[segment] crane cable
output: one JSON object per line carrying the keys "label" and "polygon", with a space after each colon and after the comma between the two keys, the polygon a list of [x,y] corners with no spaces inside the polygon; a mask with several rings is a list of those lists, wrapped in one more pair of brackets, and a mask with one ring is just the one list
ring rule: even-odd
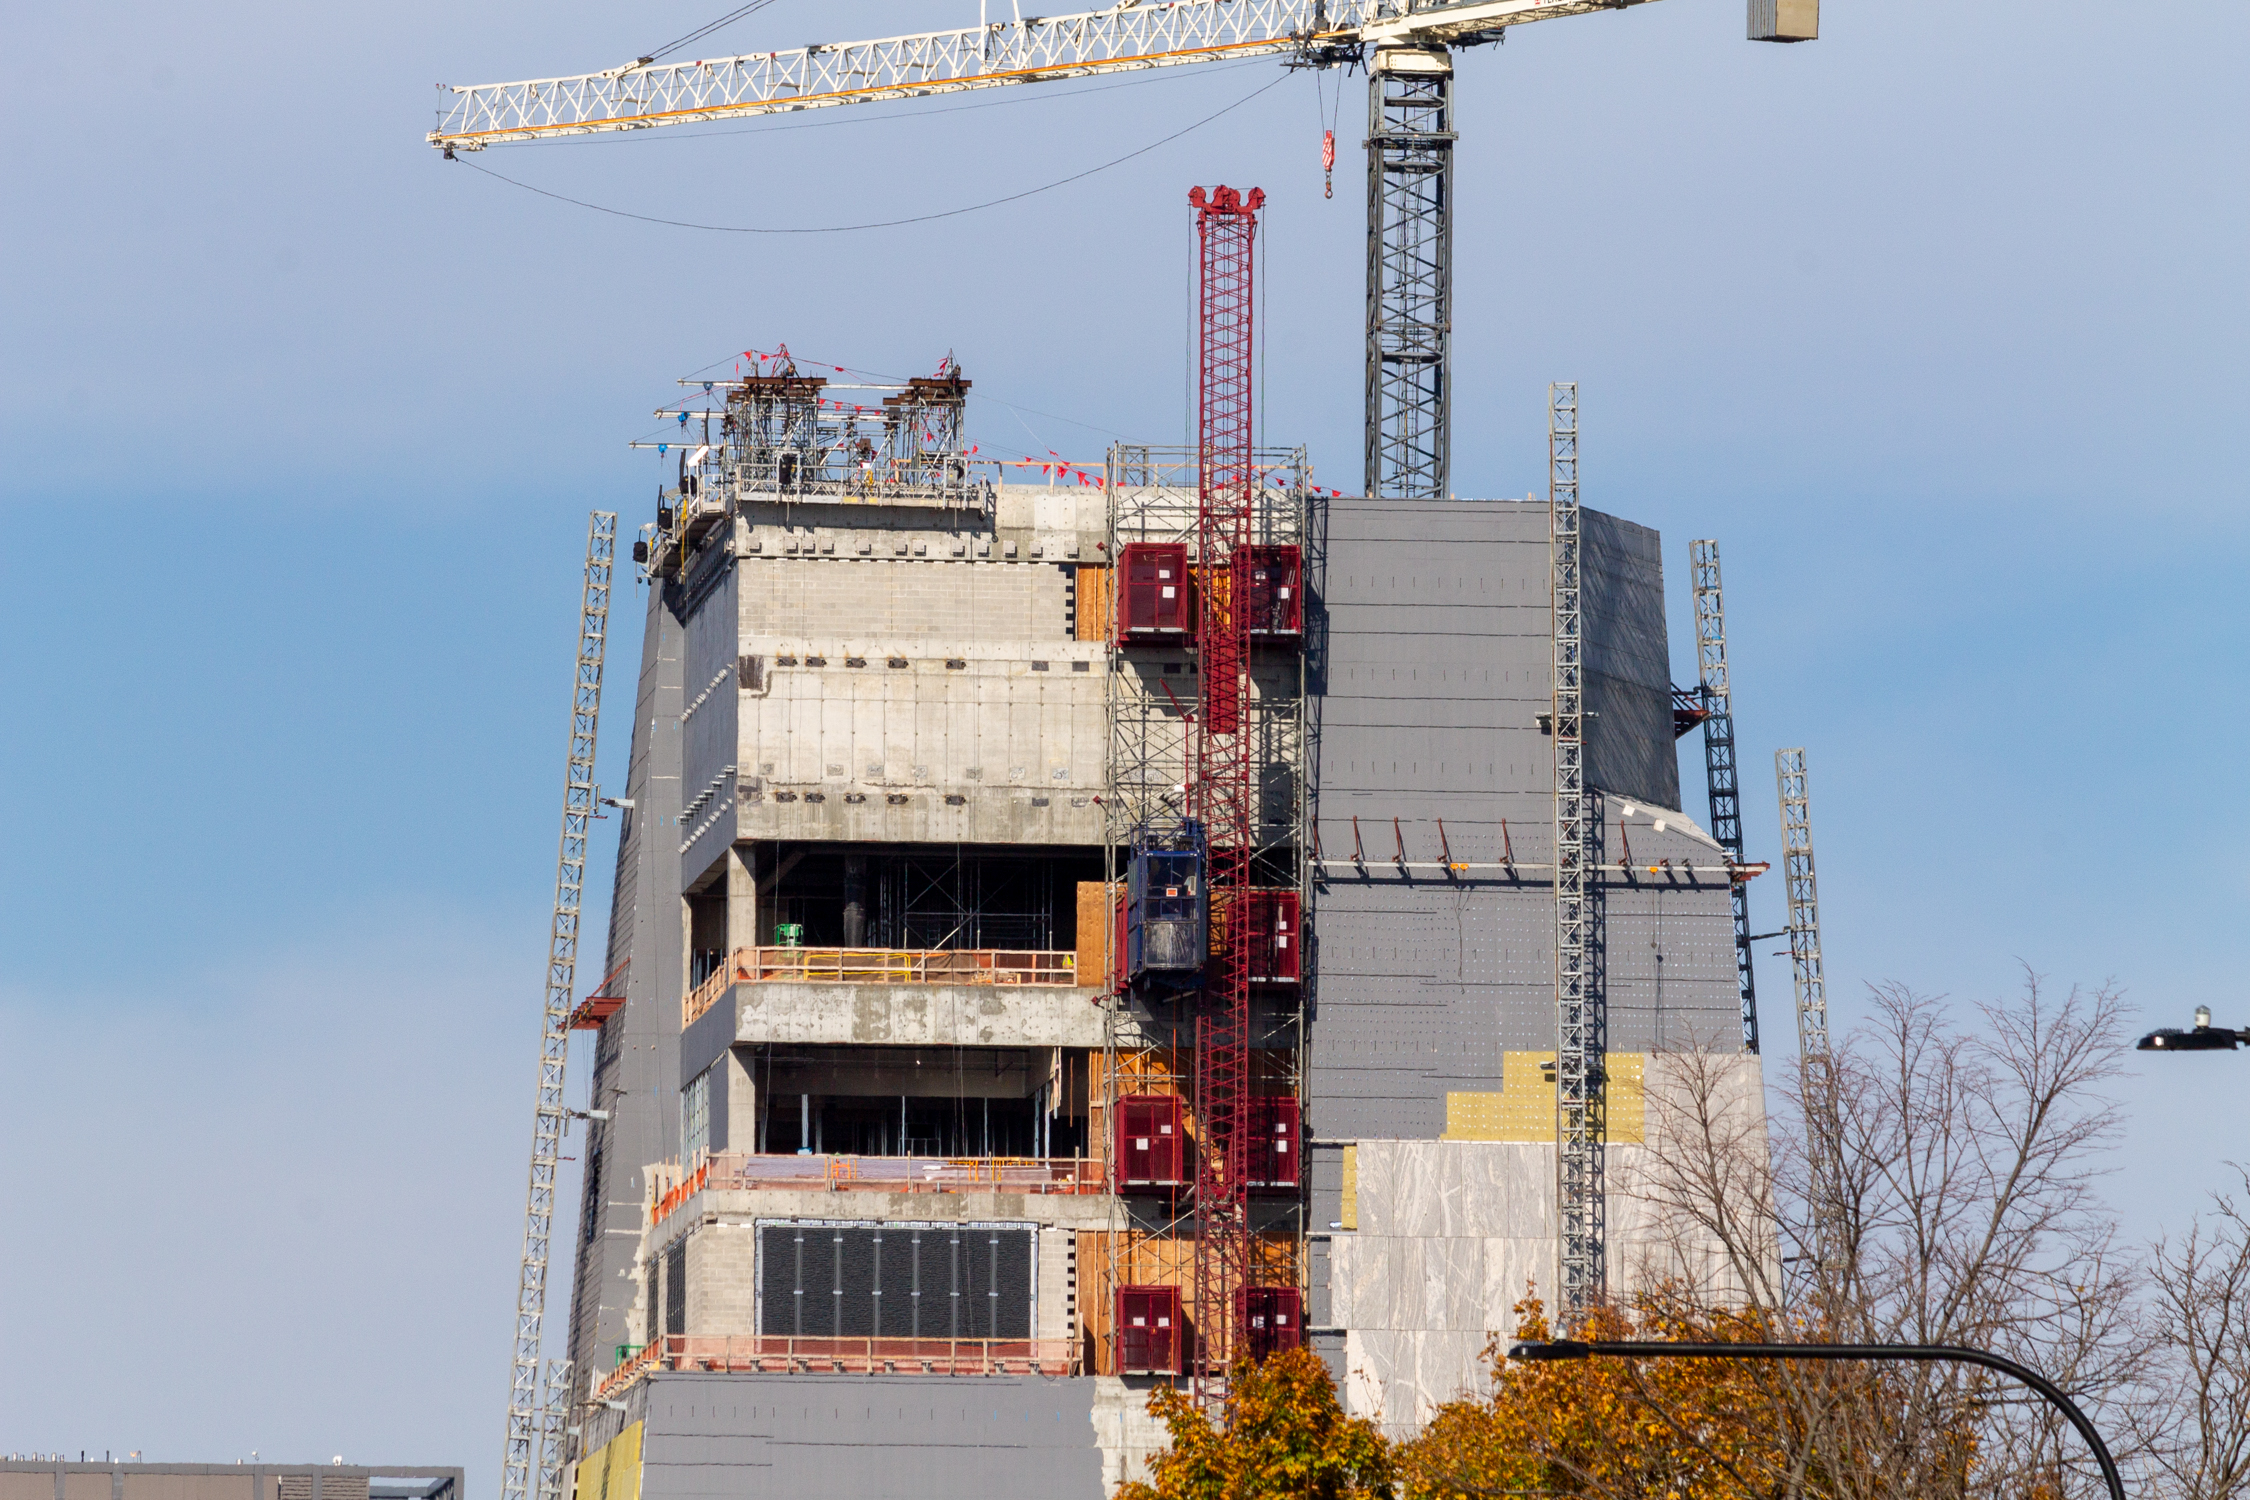
{"label": "crane cable", "polygon": [[651,52],[639,60],[639,65],[644,66],[668,55],[691,43],[726,27],[771,4],[773,0],[750,0],[734,10]]}
{"label": "crane cable", "polygon": [[1039,195],[1098,174],[1153,151],[1227,115],[1285,81],[1286,73],[1203,119],[1117,158],[1043,185],[975,204],[893,220],[833,226],[803,227],[727,226],[674,220],[606,206],[544,189],[495,172],[467,158],[448,155],[448,160],[459,160],[479,173],[531,193],[604,214],[652,224],[711,232],[771,235],[811,235],[861,231],[925,223],[980,211]]}

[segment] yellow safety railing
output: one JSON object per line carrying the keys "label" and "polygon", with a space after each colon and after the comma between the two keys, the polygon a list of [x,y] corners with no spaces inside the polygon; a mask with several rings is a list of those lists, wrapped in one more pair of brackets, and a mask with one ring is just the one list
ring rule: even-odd
{"label": "yellow safety railing", "polygon": [[900,984],[1078,986],[1076,951],[969,949],[912,950],[762,946],[742,948],[688,994],[683,1003],[683,1025],[693,1025],[733,984],[771,982]]}

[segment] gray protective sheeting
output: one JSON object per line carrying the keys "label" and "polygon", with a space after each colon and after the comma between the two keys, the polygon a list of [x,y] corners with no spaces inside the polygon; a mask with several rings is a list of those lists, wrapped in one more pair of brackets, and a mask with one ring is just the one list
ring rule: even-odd
{"label": "gray protective sheeting", "polygon": [[[1312,930],[1318,976],[1310,1058],[1308,1134],[1315,1139],[1432,1139],[1445,1129],[1445,1094],[1499,1090],[1503,1053],[1553,1047],[1553,901],[1543,868],[1512,880],[1490,868],[1448,877],[1441,864],[1552,864],[1552,742],[1537,720],[1551,708],[1548,515],[1544,502],[1333,502],[1329,504],[1317,750],[1319,851],[1328,864]],[[1654,863],[1717,865],[1723,858],[1700,829],[1675,813],[1658,835],[1646,810],[1679,808],[1659,539],[1652,530],[1588,510],[1583,524],[1589,780],[1603,791],[1597,858]],[[1599,978],[1607,1006],[1609,1049],[1636,1052],[1740,1036],[1725,880],[1711,875],[1614,882],[1603,888]],[[1617,822],[1627,804],[1637,808],[1624,835]]]}
{"label": "gray protective sheeting", "polygon": [[767,1496],[804,1500],[978,1500],[1002,1496],[1096,1496],[1102,1492],[1102,1468],[1093,1419],[1095,1381],[1023,1377],[951,1378],[679,1374],[653,1376],[646,1398],[642,1490],[643,1500],[744,1500]]}

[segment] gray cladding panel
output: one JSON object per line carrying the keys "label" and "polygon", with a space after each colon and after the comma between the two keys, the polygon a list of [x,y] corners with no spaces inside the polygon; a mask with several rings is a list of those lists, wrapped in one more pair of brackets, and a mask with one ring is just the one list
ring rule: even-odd
{"label": "gray cladding panel", "polygon": [[628,721],[620,703],[607,715],[610,736],[630,724],[631,748],[627,795],[635,804],[620,829],[615,898],[624,918],[613,918],[604,968],[592,973],[589,952],[580,952],[579,991],[590,994],[595,980],[630,961],[622,980],[627,1003],[599,1032],[588,1096],[604,1099],[613,1116],[607,1123],[590,1123],[582,1159],[594,1182],[581,1184],[581,1216],[570,1318],[570,1353],[581,1384],[610,1370],[615,1346],[626,1341],[633,1281],[619,1274],[635,1261],[644,1202],[642,1168],[678,1155],[678,1003],[682,978],[678,919],[680,888],[678,852],[684,631],[658,589],[650,589],[635,701]]}
{"label": "gray cladding panel", "polygon": [[[1445,1093],[1500,1089],[1503,1053],[1553,1047],[1553,904],[1544,869],[1511,883],[1490,869],[1448,879],[1443,863],[1552,863],[1552,746],[1537,720],[1551,706],[1547,506],[1542,502],[1333,502],[1328,508],[1325,692],[1319,706],[1319,852],[1331,862],[1361,856],[1365,870],[1330,866],[1316,909],[1317,995],[1310,1058],[1308,1134],[1317,1139],[1432,1138],[1443,1131]],[[1587,511],[1585,612],[1591,779],[1614,793],[1602,816],[1613,823],[1621,801],[1678,807],[1659,536],[1645,527]],[[1630,1052],[1725,1035],[1737,1019],[1726,892],[1721,880],[1665,878],[1663,892],[1621,885],[1607,893],[1604,959],[1610,1048]],[[1676,827],[1657,836],[1643,813],[1631,835],[1634,860],[1717,863],[1715,846]]]}
{"label": "gray cladding panel", "polygon": [[1583,514],[1582,617],[1585,633],[1586,707],[1594,717],[1588,733],[1587,775],[1593,784],[1618,795],[1645,799],[1667,808],[1680,807],[1677,757],[1671,732],[1670,661],[1664,609],[1661,542],[1655,530],[1589,510]]}
{"label": "gray cladding panel", "polygon": [[838,1377],[680,1374],[655,1378],[648,1396],[642,1495],[648,1500],[725,1495],[816,1500],[980,1500],[994,1496],[1033,1495],[1098,1499],[1103,1489],[1093,1418],[1093,1379]]}

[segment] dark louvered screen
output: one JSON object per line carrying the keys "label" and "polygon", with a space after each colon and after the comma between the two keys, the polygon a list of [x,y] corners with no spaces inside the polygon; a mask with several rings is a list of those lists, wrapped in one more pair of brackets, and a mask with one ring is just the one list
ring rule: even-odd
{"label": "dark louvered screen", "polygon": [[1033,1232],[1030,1228],[768,1224],[759,1230],[760,1332],[768,1336],[1023,1339],[1031,1337]]}
{"label": "dark louvered screen", "polygon": [[663,1269],[663,1298],[662,1321],[663,1331],[669,1335],[683,1335],[687,1332],[686,1313],[686,1242],[684,1238],[665,1251]]}

